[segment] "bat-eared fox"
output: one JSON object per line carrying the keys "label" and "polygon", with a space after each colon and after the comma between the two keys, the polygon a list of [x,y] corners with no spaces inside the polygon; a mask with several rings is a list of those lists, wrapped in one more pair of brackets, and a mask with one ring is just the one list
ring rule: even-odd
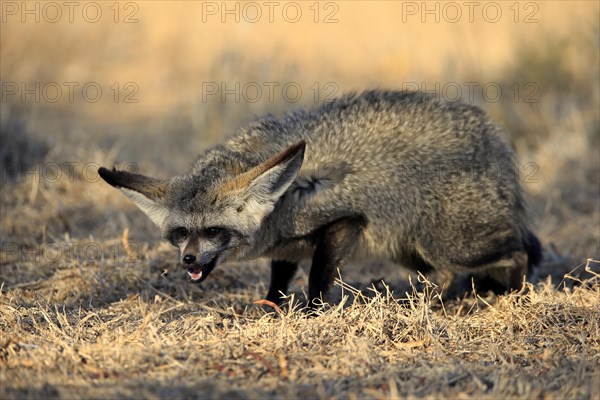
{"label": "bat-eared fox", "polygon": [[313,259],[309,274],[309,302],[325,295],[338,269],[353,259],[385,259],[424,273],[434,270],[450,273],[481,274],[501,291],[519,289],[524,278],[541,259],[541,244],[532,232],[519,182],[518,165],[514,153],[503,137],[503,132],[477,107],[459,102],[444,101],[434,95],[418,92],[373,90],[357,94],[348,94],[308,111],[296,111],[277,118],[270,115],[257,120],[200,156],[188,174],[163,180],[123,171],[100,168],[98,172],[106,182],[122,191],[159,227],[163,236],[180,250],[180,261],[192,281],[201,282],[224,260],[247,260],[267,256],[271,261],[271,281],[266,299],[279,304],[301,260]]}

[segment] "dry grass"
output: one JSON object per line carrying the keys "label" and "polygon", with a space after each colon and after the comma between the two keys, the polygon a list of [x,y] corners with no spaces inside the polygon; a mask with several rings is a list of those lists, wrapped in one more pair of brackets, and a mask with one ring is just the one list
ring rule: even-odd
{"label": "dry grass", "polygon": [[[1,215],[0,220],[0,398],[447,398],[490,399],[495,398],[600,399],[600,80],[598,4],[594,2],[540,2],[539,24],[515,24],[508,18],[497,24],[422,24],[418,17],[400,25],[398,21],[401,2],[379,2],[377,8],[357,2],[340,2],[340,23],[222,24],[217,19],[201,25],[197,20],[201,2],[177,3],[167,13],[158,2],[140,2],[140,24],[3,24],[0,51],[2,82],[99,82],[105,90],[113,82],[138,82],[140,103],[128,105],[105,96],[99,103],[22,102],[17,95],[0,104]],[[522,161],[535,163],[535,174],[525,184],[537,231],[545,247],[544,263],[523,292],[498,297],[485,293],[468,293],[458,299],[440,300],[439,288],[422,277],[409,276],[395,266],[378,264],[348,266],[334,292],[335,301],[313,319],[293,307],[280,313],[267,305],[253,304],[265,295],[269,273],[266,262],[222,265],[200,287],[186,282],[186,273],[176,267],[174,250],[160,239],[152,224],[114,189],[98,181],[95,166],[134,162],[142,172],[163,177],[185,171],[198,153],[256,115],[314,104],[310,85],[333,82],[340,92],[368,87],[397,87],[406,82],[420,82],[433,89],[436,82],[495,82],[509,94],[497,102],[473,99],[508,129]],[[298,105],[278,97],[272,102],[202,100],[202,82],[274,82],[298,82],[306,92]],[[516,82],[537,84],[537,102],[515,101],[509,88]],[[293,300],[302,302],[308,278],[302,270],[293,285]]]}
{"label": "dry grass", "polygon": [[[2,295],[0,355],[3,398],[191,398],[255,398],[358,397],[381,398],[414,397],[477,398],[598,398],[600,377],[600,278],[597,273],[571,290],[558,291],[548,281],[521,293],[496,298],[476,296],[442,305],[433,286],[406,294],[400,302],[387,291],[365,297],[346,284],[344,290],[357,296],[353,302],[343,301],[313,319],[292,308],[279,313],[269,308],[249,305],[256,296],[248,287],[230,287],[226,295],[210,294],[159,274],[160,267],[152,269],[148,280],[142,262],[126,273],[115,272],[103,279],[98,267],[57,271],[52,279],[22,286]],[[101,292],[116,287],[119,300]],[[79,304],[63,304],[65,297],[79,300]]]}

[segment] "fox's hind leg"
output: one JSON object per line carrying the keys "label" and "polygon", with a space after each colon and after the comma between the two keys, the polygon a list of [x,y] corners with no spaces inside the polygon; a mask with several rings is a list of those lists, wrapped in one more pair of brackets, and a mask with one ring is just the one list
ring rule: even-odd
{"label": "fox's hind leg", "polygon": [[309,275],[309,306],[313,307],[316,306],[315,300],[325,296],[333,280],[333,276],[337,269],[342,267],[347,263],[355,248],[364,224],[364,219],[361,217],[349,217],[337,220],[320,230],[317,234],[316,246]]}
{"label": "fox's hind leg", "polygon": [[522,289],[524,279],[530,278],[534,270],[539,264],[542,258],[542,247],[540,241],[532,232],[528,231],[526,237],[522,242],[523,246],[523,250],[513,252],[511,257],[507,259],[498,261],[497,264],[505,264],[506,260],[510,265],[506,268],[490,268],[480,274],[476,274],[473,277],[476,287],[484,291],[490,290],[498,294]]}
{"label": "fox's hind leg", "polygon": [[298,268],[298,264],[293,262],[273,260],[271,263],[271,280],[269,290],[266,299],[276,304],[280,304],[282,302],[281,295],[287,293],[288,287],[291,280],[295,274]]}
{"label": "fox's hind leg", "polygon": [[516,251],[506,258],[490,264],[486,266],[483,266],[484,270],[469,276],[468,282],[464,282],[464,290],[467,291],[471,290],[471,279],[473,279],[473,283],[477,290],[482,292],[491,291],[497,294],[502,294],[508,292],[521,290],[523,286],[523,280],[528,277],[528,259],[526,251]]}

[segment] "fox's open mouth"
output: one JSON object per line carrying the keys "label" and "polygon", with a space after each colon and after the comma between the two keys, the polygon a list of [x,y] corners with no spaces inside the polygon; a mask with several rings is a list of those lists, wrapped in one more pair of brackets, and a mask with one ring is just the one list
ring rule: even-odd
{"label": "fox's open mouth", "polygon": [[215,267],[217,263],[219,257],[215,256],[209,263],[202,266],[196,266],[190,267],[187,271],[191,281],[199,283],[203,281]]}

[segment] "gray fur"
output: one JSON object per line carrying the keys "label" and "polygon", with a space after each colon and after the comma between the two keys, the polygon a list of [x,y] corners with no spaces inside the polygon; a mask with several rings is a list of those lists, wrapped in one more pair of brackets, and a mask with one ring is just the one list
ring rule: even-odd
{"label": "gray fur", "polygon": [[[333,222],[348,217],[362,217],[366,223],[355,246],[354,257],[388,259],[415,268],[426,265],[438,270],[454,272],[482,270],[497,267],[503,270],[522,269],[523,254],[527,259],[529,223],[519,183],[515,154],[505,140],[502,130],[477,107],[457,102],[442,101],[431,95],[418,92],[368,91],[360,94],[349,94],[309,111],[299,111],[284,115],[281,119],[270,116],[257,120],[200,157],[189,174],[170,179],[164,196],[157,200],[157,207],[170,213],[160,228],[165,236],[172,227],[182,225],[196,230],[210,226],[228,227],[236,232],[222,258],[242,260],[263,257],[294,262],[313,257],[315,232]],[[272,211],[255,222],[244,207],[245,190],[224,194],[217,189],[226,182],[301,141],[307,142],[300,170],[290,168],[293,176],[283,194],[275,200]],[[105,179],[115,186],[126,186]]]}

